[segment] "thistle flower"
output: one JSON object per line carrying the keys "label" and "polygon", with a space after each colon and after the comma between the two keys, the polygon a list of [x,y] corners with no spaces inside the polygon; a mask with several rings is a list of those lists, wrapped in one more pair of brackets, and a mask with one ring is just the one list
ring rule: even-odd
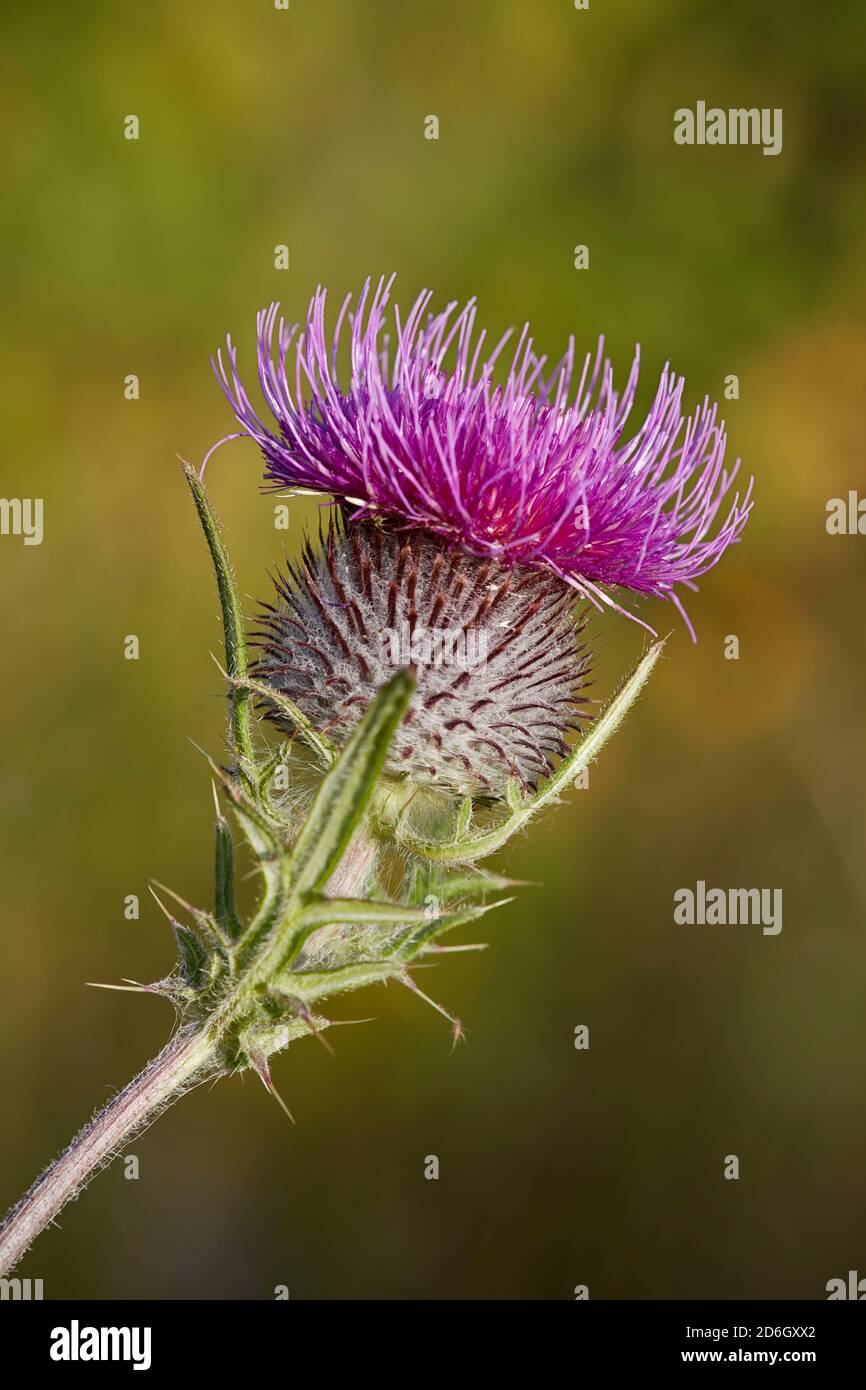
{"label": "thistle flower", "polygon": [[[242,386],[232,340],[212,365],[245,435],[260,445],[270,484],[330,494],[341,504],[341,524],[278,583],[277,604],[263,606],[258,674],[341,742],[391,673],[394,647],[419,673],[415,696],[389,756],[389,772],[457,793],[502,795],[510,777],[530,788],[568,751],[564,734],[578,726],[589,660],[574,638],[586,619],[570,616],[576,598],[619,606],[607,587],[667,598],[682,608],[675,586],[690,587],[740,535],[751,507],[750,490],[733,498],[720,525],[716,520],[738,470],[724,470],[725,432],[708,400],[689,420],[681,412],[683,381],[665,368],[648,416],[630,440],[623,437],[639,378],[637,353],[621,399],[600,342],[576,380],[574,342],[550,370],[524,327],[503,383],[494,376],[508,333],[485,355],[485,331],[475,334],[475,302],[426,319],[430,293],[420,294],[405,320],[394,305],[394,352],[385,329],[392,281],[365,282],[354,315],[345,299],[330,343],[325,330],[325,290],[316,290],[302,331],[279,318],[277,304],[258,315],[258,377],[277,428],[265,425]],[[484,637],[487,661],[461,669],[423,652],[424,634],[440,640],[444,631],[462,639]],[[342,390],[337,361],[344,336],[348,338],[351,376]]]}
{"label": "thistle flower", "polygon": [[[740,536],[751,509],[751,483],[728,502],[739,466],[724,468],[726,437],[717,406],[706,399],[689,418],[682,413],[683,380],[665,365],[649,413],[629,439],[624,435],[638,384],[638,349],[621,396],[615,389],[602,338],[577,372],[574,339],[555,366],[537,354],[527,324],[518,338],[503,382],[494,380],[511,332],[486,351],[486,331],[475,334],[475,301],[425,318],[432,296],[425,290],[404,319],[393,305],[394,346],[385,330],[393,277],[373,290],[368,279],[352,315],[346,296],[330,341],[325,330],[326,290],[318,288],[310,303],[303,332],[280,317],[277,303],[258,314],[258,378],[276,428],[263,423],[241,381],[231,338],[213,366],[242,431],[260,446],[270,483],[332,495],[352,505],[351,521],[383,515],[441,537],[476,555],[548,571],[595,605],[620,607],[608,588],[671,600],[684,614],[678,588],[690,589]],[[346,337],[351,370],[347,387],[341,387],[336,359]]]}
{"label": "thistle flower", "polygon": [[[274,1095],[269,1058],[292,1042],[334,1026],[321,1009],[336,995],[395,980],[428,1002],[410,970],[447,949],[439,939],[510,900],[488,900],[511,881],[476,867],[585,772],[643,688],[664,644],[656,642],[574,748],[564,737],[582,721],[588,663],[574,597],[614,604],[608,585],[679,602],[676,586],[690,587],[741,534],[751,506],[749,488],[715,524],[737,470],[724,471],[725,433],[708,401],[687,421],[681,414],[682,381],[665,369],[648,417],[627,443],[622,436],[637,384],[637,356],[620,400],[600,343],[574,388],[574,347],[549,371],[524,328],[503,385],[493,379],[507,336],[484,358],[484,333],[474,337],[475,306],[450,307],[421,326],[430,296],[419,297],[404,324],[396,308],[394,357],[381,333],[391,282],[364,287],[350,324],[351,380],[345,393],[338,385],[337,356],[349,301],[344,303],[330,348],[324,335],[324,290],[316,292],[300,337],[269,309],[259,317],[259,379],[278,431],[263,425],[240,383],[233,347],[216,369],[243,430],[263,449],[270,482],[332,495],[340,505],[340,516],[278,581],[276,600],[263,605],[256,634],[259,662],[251,672],[240,600],[222,534],[200,476],[184,468],[209,549],[219,591],[229,692],[228,765],[212,762],[216,810],[213,906],[197,907],[165,889],[187,921],[157,898],[172,926],[180,957],[171,974],[149,986],[125,983],[118,988],[168,996],[179,1013],[178,1029],[161,1053],[87,1124],[0,1224],[0,1274],[5,1274],[68,1200],[146,1124],[193,1085],[251,1068]],[[311,748],[321,775],[314,794],[290,807],[272,797],[277,775],[295,746],[262,747],[253,730],[253,697]],[[246,915],[235,902],[234,840],[222,807],[228,805],[261,881],[261,896]],[[293,387],[286,362],[296,336]]]}

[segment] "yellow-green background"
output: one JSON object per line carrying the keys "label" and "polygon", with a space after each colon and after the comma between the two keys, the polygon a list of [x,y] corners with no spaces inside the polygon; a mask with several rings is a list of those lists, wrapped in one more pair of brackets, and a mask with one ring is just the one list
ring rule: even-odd
{"label": "yellow-green background", "polygon": [[[156,979],[171,963],[169,931],[145,892],[151,874],[199,901],[209,892],[212,793],[191,738],[218,752],[223,704],[210,656],[219,636],[211,576],[174,455],[197,460],[232,424],[207,362],[228,329],[251,375],[255,311],[275,297],[296,317],[319,280],[338,298],[368,275],[396,269],[403,303],[429,285],[440,301],[476,294],[492,331],[530,316],[538,341],[555,354],[571,330],[586,347],[604,330],[620,370],[639,339],[645,364],[643,401],[667,357],[687,376],[690,404],[739,375],[741,399],[726,404],[731,449],[757,477],[755,514],[744,539],[689,605],[701,639],[693,648],[670,607],[645,610],[673,638],[652,686],[581,792],[531,830],[506,861],[516,876],[539,881],[488,926],[493,949],[428,971],[424,984],[465,1020],[469,1042],[451,1054],[447,1024],[397,988],[350,999],[338,1011],[379,1021],[335,1033],[336,1063],[311,1040],[276,1061],[275,1075],[299,1122],[293,1129],[255,1081],[231,1080],[187,1098],[133,1145],[141,1178],[127,1182],[117,1161],[29,1254],[19,1272],[44,1279],[46,1297],[268,1298],[283,1283],[294,1297],[569,1298],[579,1282],[595,1297],[822,1297],[827,1279],[866,1266],[865,538],[826,535],[826,500],[864,489],[864,56],[860,0],[827,4],[623,0],[576,11],[569,0],[290,1],[148,3],[21,6],[3,21],[2,495],[45,498],[43,546],[0,537],[3,673],[0,928],[1,1205],[13,1200],[95,1106],[162,1044],[172,1020],[164,1001],[86,990],[84,980]],[[253,446],[241,442],[217,453],[208,474],[247,593],[261,596],[281,544]],[[784,152],[674,146],[673,110],[696,103],[784,108]],[[784,930],[674,926],[672,893],[701,879],[717,885],[783,888]],[[609,690],[643,647],[639,628],[613,618],[596,625],[599,691]],[[292,547],[316,504],[292,510]],[[123,920],[126,894],[142,896],[141,921]],[[740,1155],[740,1181],[722,1179],[724,1155]],[[140,636],[140,662],[121,656],[126,633]],[[590,1025],[590,1052],[573,1050],[576,1024]],[[440,1156],[440,1181],[423,1180],[424,1155]],[[273,269],[275,244],[289,244],[291,270]],[[573,269],[575,244],[589,244],[590,270]],[[141,377],[140,401],[123,399],[127,373]],[[740,661],[722,659],[728,633],[740,636]],[[122,138],[129,113],[142,122],[138,143]],[[422,138],[429,113],[440,117],[439,142]]]}

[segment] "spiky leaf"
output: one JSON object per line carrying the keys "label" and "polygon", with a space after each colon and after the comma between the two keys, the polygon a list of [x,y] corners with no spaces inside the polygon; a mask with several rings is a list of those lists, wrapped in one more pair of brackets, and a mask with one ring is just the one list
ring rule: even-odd
{"label": "spiky leaf", "polygon": [[[217,583],[221,607],[227,672],[233,678],[246,677],[247,667],[244,621],[236,584],[219,523],[204,485],[193,468],[185,462],[183,468],[209,548]],[[232,707],[231,730],[236,753],[243,760],[250,762],[253,756],[250,721],[250,692],[237,684],[231,693]]]}
{"label": "spiky leaf", "polygon": [[172,926],[180,957],[179,961],[181,973],[186,983],[196,990],[201,989],[206,982],[209,953],[194,931],[177,922],[173,922]]}
{"label": "spiky leaf", "polygon": [[383,766],[391,739],[407,708],[415,684],[408,670],[401,670],[389,681],[369,707],[348,740],[337,762],[323,780],[293,850],[289,866],[289,883],[298,896],[320,891],[336,867],[370,799]]}

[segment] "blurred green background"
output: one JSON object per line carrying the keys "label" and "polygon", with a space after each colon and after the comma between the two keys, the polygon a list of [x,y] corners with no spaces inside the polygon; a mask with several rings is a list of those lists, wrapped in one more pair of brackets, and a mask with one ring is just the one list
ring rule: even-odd
{"label": "blurred green background", "polygon": [[[576,11],[570,0],[412,3],[334,0],[160,3],[23,6],[3,19],[3,495],[44,497],[45,543],[0,537],[3,737],[0,807],[3,1132],[0,1207],[13,1200],[102,1100],[160,1047],[173,1021],[164,1001],[87,990],[85,980],[158,979],[173,957],[167,927],[145,892],[151,874],[199,902],[209,893],[212,805],[206,768],[189,739],[219,752],[224,704],[210,654],[219,639],[213,584],[175,454],[197,460],[233,423],[207,364],[228,329],[252,377],[255,311],[275,297],[296,318],[319,280],[338,298],[368,275],[396,270],[401,303],[429,285],[439,301],[476,294],[491,332],[530,317],[538,341],[556,355],[572,330],[586,347],[604,330],[620,371],[641,341],[646,401],[666,358],[687,376],[690,405],[738,374],[741,398],[725,403],[731,455],[757,476],[757,507],[744,539],[689,604],[701,638],[694,648],[671,607],[647,606],[644,614],[674,636],[649,691],[581,790],[511,850],[508,869],[534,881],[490,926],[491,951],[446,962],[425,984],[466,1022],[469,1042],[452,1053],[447,1025],[403,990],[356,995],[339,1013],[379,1021],[335,1034],[337,1062],[310,1040],[276,1060],[275,1076],[299,1122],[294,1129],[253,1079],[198,1090],[134,1143],[139,1181],[116,1162],[33,1249],[18,1272],[44,1279],[46,1297],[268,1298],[284,1283],[294,1298],[570,1298],[581,1283],[597,1298],[824,1298],[827,1279],[866,1267],[866,804],[864,538],[827,536],[826,501],[864,486],[864,61],[862,5],[623,0]],[[252,444],[229,444],[215,456],[208,473],[246,593],[261,596],[282,544]],[[784,930],[674,926],[672,893],[697,881],[784,889]],[[784,149],[675,147],[672,112],[696,103],[784,108]],[[613,617],[595,625],[599,689],[608,692],[643,648],[640,629]],[[292,510],[291,548],[317,507],[302,501]],[[740,1181],[723,1180],[724,1155],[740,1155]],[[125,634],[140,636],[141,660],[123,660]],[[424,1181],[425,1155],[439,1155],[441,1180]],[[124,920],[123,900],[140,894],[141,920]],[[274,245],[289,245],[290,270],[274,270]],[[573,269],[574,245],[589,245],[589,270]],[[725,635],[739,635],[740,660],[723,659]],[[423,139],[426,115],[440,117],[439,142]],[[140,117],[140,140],[122,138],[126,115]],[[123,398],[127,374],[140,376],[140,400]],[[590,1026],[589,1052],[572,1046],[579,1023]]]}

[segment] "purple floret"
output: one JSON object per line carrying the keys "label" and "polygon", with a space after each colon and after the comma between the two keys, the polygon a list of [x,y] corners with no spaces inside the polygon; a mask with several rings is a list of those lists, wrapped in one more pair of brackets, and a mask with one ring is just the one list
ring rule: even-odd
{"label": "purple floret", "polygon": [[[325,329],[325,289],[316,289],[304,327],[286,324],[276,303],[257,315],[259,385],[277,426],[269,428],[252,405],[238,374],[236,350],[228,339],[227,361],[220,352],[213,366],[243,432],[260,446],[271,484],[330,494],[355,506],[354,518],[385,515],[426,529],[477,555],[551,571],[596,605],[619,606],[604,590],[613,587],[671,600],[683,612],[676,587],[690,588],[739,539],[751,509],[751,482],[727,503],[740,464],[724,468],[726,434],[716,406],[706,399],[691,417],[682,415],[683,380],[665,366],[648,416],[630,437],[623,437],[638,382],[638,349],[622,394],[616,393],[602,338],[577,371],[573,338],[560,362],[548,368],[524,326],[504,372],[510,331],[485,352],[486,331],[475,332],[475,302],[428,316],[430,292],[421,293],[405,320],[390,299],[392,279],[364,286],[353,314],[347,295],[330,338]],[[340,387],[337,359],[345,338],[351,351],[348,386]]]}

